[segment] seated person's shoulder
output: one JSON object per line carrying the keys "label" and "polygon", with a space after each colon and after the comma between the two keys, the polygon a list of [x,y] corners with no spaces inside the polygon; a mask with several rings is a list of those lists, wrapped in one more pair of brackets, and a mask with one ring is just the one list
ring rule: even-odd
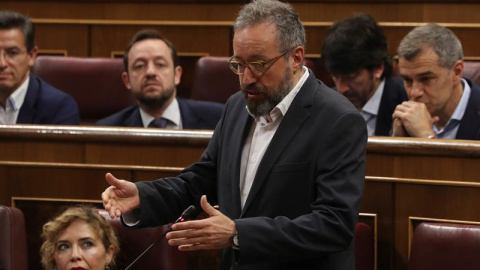
{"label": "seated person's shoulder", "polygon": [[223,110],[225,105],[221,103],[208,101],[193,100],[189,99],[177,98],[178,101],[181,109],[182,103],[187,104],[192,110],[200,112],[204,112],[217,113],[221,114]]}
{"label": "seated person's shoulder", "polygon": [[[141,122],[140,113],[137,111],[139,110],[137,105],[135,105],[126,108],[120,111],[101,119],[94,123],[95,126],[135,126],[142,127]],[[132,114],[137,113],[138,113],[138,125],[130,124],[132,125],[127,125],[126,123],[129,118],[136,117]],[[134,121],[129,121],[132,122],[136,122]]]}

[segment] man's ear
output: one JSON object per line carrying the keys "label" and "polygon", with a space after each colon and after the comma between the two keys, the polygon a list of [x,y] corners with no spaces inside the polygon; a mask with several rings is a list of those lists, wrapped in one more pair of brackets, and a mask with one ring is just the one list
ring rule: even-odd
{"label": "man's ear", "polygon": [[458,84],[463,76],[464,64],[462,60],[459,60],[455,62],[456,63],[452,66],[453,76],[454,84]]}
{"label": "man's ear", "polygon": [[29,52],[28,53],[28,59],[29,57],[28,63],[30,68],[33,67],[38,53],[38,47],[36,46]]}
{"label": "man's ear", "polygon": [[123,73],[122,71],[121,77],[122,75],[122,79],[127,89],[131,90],[131,87],[128,76],[128,73],[124,71]]}
{"label": "man's ear", "polygon": [[174,71],[174,75],[175,85],[178,86],[181,80],[182,73],[183,71],[182,67],[178,65],[178,66],[175,67]]}
{"label": "man's ear", "polygon": [[372,69],[373,74],[374,78],[374,79],[379,80],[382,76],[384,72],[385,68],[385,67],[383,63],[381,65]]}
{"label": "man's ear", "polygon": [[305,57],[305,51],[304,47],[300,46],[297,46],[297,47],[293,49],[291,54],[293,58],[292,70],[294,74],[302,67]]}

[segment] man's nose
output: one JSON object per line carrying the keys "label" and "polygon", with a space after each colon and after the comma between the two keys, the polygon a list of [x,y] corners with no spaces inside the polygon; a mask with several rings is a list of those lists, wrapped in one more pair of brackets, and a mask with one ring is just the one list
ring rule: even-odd
{"label": "man's nose", "polygon": [[246,67],[244,70],[243,74],[239,75],[240,77],[240,81],[242,85],[249,85],[254,83],[257,82],[257,78],[250,69]]}
{"label": "man's nose", "polygon": [[415,100],[419,98],[423,95],[423,86],[421,83],[413,81],[411,88],[409,90],[409,99],[411,100]]}
{"label": "man's nose", "polygon": [[343,94],[350,90],[350,88],[349,84],[344,81],[345,80],[339,79],[335,79],[334,82],[335,82],[335,86],[338,92],[342,94]]}
{"label": "man's nose", "polygon": [[7,60],[4,53],[0,53],[0,68],[5,68],[7,65]]}
{"label": "man's nose", "polygon": [[155,75],[156,73],[156,67],[154,63],[148,63],[147,66],[147,71],[146,69],[147,75]]}

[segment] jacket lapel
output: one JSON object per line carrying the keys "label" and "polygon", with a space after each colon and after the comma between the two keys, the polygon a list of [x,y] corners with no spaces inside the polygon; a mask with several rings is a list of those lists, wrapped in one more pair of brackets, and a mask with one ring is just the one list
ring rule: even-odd
{"label": "jacket lapel", "polygon": [[136,106],[136,107],[132,112],[124,121],[124,125],[130,127],[144,127],[143,124],[141,117],[140,112],[139,106]]}
{"label": "jacket lapel", "polygon": [[233,183],[232,194],[234,209],[233,217],[236,218],[240,217],[241,213],[240,184],[240,175],[241,161],[243,149],[246,139],[249,133],[251,127],[253,123],[253,119],[247,112],[244,105],[243,108],[243,112],[239,114],[239,119],[237,119],[239,128],[238,132],[232,132],[233,136],[230,140],[232,147],[232,153],[237,153],[233,165],[232,175]]}
{"label": "jacket lapel", "polygon": [[178,101],[179,108],[182,124],[184,129],[193,129],[198,128],[197,125],[198,122],[190,107],[188,106],[187,102],[182,99],[178,98],[177,99],[177,103]]}
{"label": "jacket lapel", "polygon": [[310,108],[314,99],[313,97],[319,84],[318,82],[312,74],[310,75],[294,99],[265,152],[261,162],[256,173],[255,178],[242,212],[242,216],[244,215],[250,206],[253,200],[258,193],[278,158],[298,131],[304,122],[310,115]]}
{"label": "jacket lapel", "polygon": [[34,123],[34,119],[37,113],[35,106],[36,101],[39,94],[39,86],[38,82],[34,76],[30,74],[30,77],[28,86],[23,105],[20,109],[17,119],[16,123],[23,124],[29,124]]}
{"label": "jacket lapel", "polygon": [[480,90],[477,85],[473,84],[469,79],[465,79],[470,86],[471,90],[470,97],[468,101],[467,105],[456,136],[456,139],[466,139],[470,140],[477,139],[477,133],[480,127],[480,109],[478,104],[480,104]]}

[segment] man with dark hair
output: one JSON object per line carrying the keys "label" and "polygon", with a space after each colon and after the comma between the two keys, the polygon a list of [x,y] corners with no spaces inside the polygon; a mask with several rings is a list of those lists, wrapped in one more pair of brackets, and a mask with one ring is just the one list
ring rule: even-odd
{"label": "man with dark hair", "polygon": [[463,51],[461,42],[450,29],[433,23],[429,23],[415,28],[404,37],[398,46],[399,64],[399,71],[410,100],[398,105],[393,114],[394,123],[393,128],[393,136],[405,136],[427,138],[458,139],[469,140],[480,140],[480,87],[470,80],[463,77]]}
{"label": "man with dark hair", "polygon": [[391,136],[392,120],[391,116],[396,106],[402,102],[408,100],[407,95],[400,79],[391,77],[392,71],[392,61],[387,49],[387,41],[381,29],[373,18],[369,14],[359,13],[352,17],[335,23],[328,31],[326,39],[322,49],[322,58],[327,69],[333,77],[337,90],[348,98],[362,114],[366,122],[369,135]]}
{"label": "man with dark hair", "polygon": [[214,129],[221,116],[224,105],[219,103],[176,98],[176,87],[181,81],[182,69],[178,62],[178,56],[172,43],[154,30],[142,30],[135,35],[127,46],[124,55],[125,72],[121,75],[127,88],[131,90],[133,94],[138,101],[138,105],[132,106],[98,121],[95,125],[108,126],[153,127],[180,129]]}
{"label": "man with dark hair", "polygon": [[48,84],[30,73],[30,69],[34,64],[37,54],[38,49],[35,45],[34,26],[29,18],[18,13],[10,11],[0,11],[0,124],[56,124],[75,125],[80,123],[78,108],[76,103],[73,98]]}
{"label": "man with dark hair", "polygon": [[[231,96],[206,150],[199,161],[186,168],[179,176],[134,183],[116,178],[110,174],[105,175],[110,186],[102,194],[103,203],[111,217],[121,217],[125,224],[135,227],[154,226],[173,222],[189,204],[194,204],[208,215],[206,219],[182,222],[172,225],[173,231],[167,234],[168,243],[182,251],[209,249],[223,249],[220,269],[268,270],[289,269],[323,269],[350,270],[355,268],[353,238],[364,186],[365,168],[365,149],[367,138],[365,122],[353,105],[343,96],[322,84],[304,65],[306,36],[304,27],[297,14],[289,4],[274,0],[256,0],[243,7],[234,25],[233,54],[229,61],[230,68],[239,78],[241,91]],[[209,204],[220,206],[218,211]]]}

